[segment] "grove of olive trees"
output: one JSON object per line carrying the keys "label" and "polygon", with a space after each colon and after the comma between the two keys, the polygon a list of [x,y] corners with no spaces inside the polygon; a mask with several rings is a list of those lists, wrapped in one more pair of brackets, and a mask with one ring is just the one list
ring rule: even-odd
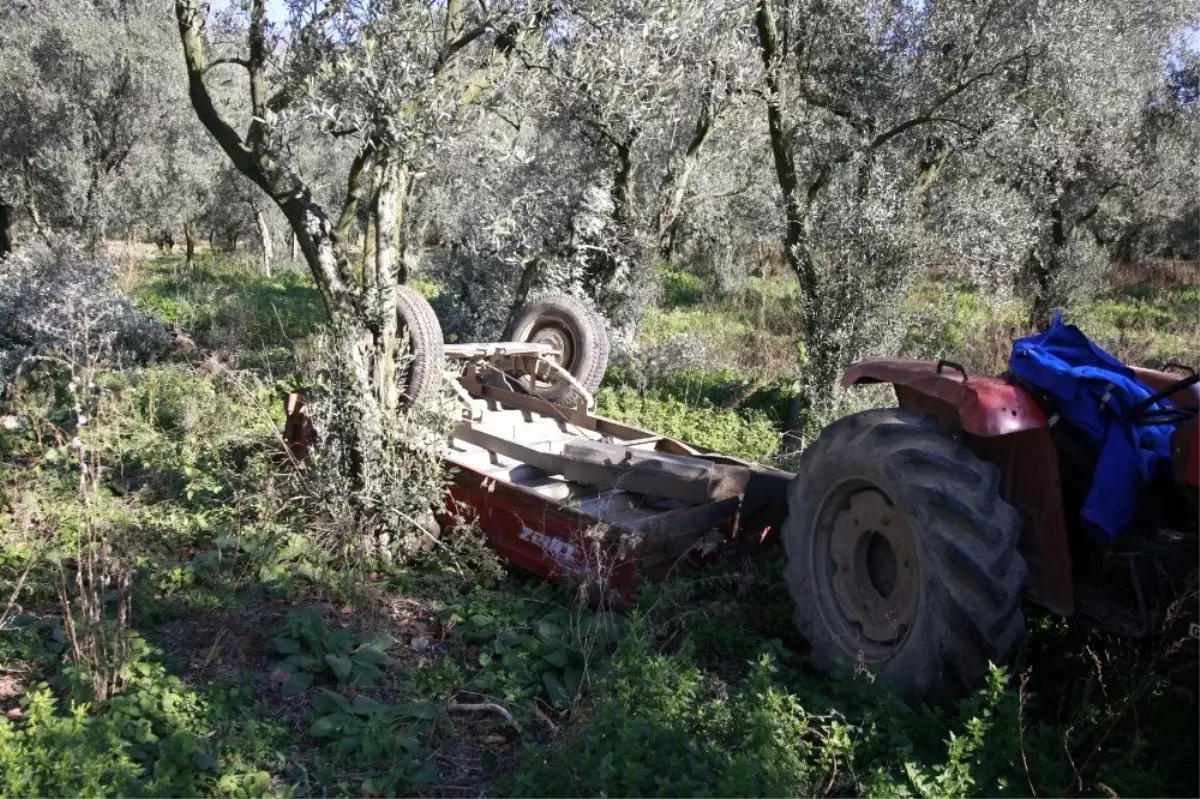
{"label": "grove of olive trees", "polygon": [[991,293],[1023,297],[1033,322],[1092,289],[1109,265],[1158,254],[1196,257],[1196,150],[1200,137],[1196,11],[1194,3],[872,2],[785,0],[511,3],[334,1],[309,4],[178,2],[172,10],[148,1],[10,3],[0,13],[0,250],[34,238],[79,234],[90,242],[169,230],[190,256],[201,242],[255,248],[265,271],[289,246],[307,262],[333,319],[358,331],[365,393],[395,355],[394,293],[410,276],[427,275],[446,286],[438,305],[449,332],[494,337],[525,296],[548,287],[576,292],[601,308],[618,338],[630,341],[655,295],[658,266],[716,264],[727,273],[759,274],[763,257],[782,260],[800,286],[800,404],[817,411],[831,403],[836,372],[856,357],[895,346],[898,302],[914,278],[947,263]]}
{"label": "grove of olive trees", "polygon": [[[1064,309],[1066,318],[1123,363],[1167,370],[1200,366],[1200,7],[1195,0],[0,0],[0,796],[1197,796],[1197,640],[1193,620],[1200,577],[1178,553],[1195,552],[1195,496],[1166,478],[1166,455],[1139,448],[1137,516],[1116,541],[1089,542],[1081,504],[1107,486],[1081,426],[1047,409],[1049,430],[961,436],[945,419],[918,419],[902,387],[839,388],[851,363],[873,355],[919,359],[860,367],[944,371],[938,385],[974,398],[983,384],[1022,403],[1026,417],[1005,405],[1003,424],[1041,425],[1013,348]],[[1187,408],[1099,402],[1165,447],[1164,425],[1189,435]],[[464,342],[551,341],[578,380],[518,374],[536,348],[463,346]],[[561,407],[590,393],[594,413]]]}

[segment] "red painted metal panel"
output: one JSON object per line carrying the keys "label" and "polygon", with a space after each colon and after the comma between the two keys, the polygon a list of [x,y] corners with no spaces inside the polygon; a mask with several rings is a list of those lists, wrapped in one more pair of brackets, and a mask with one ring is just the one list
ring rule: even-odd
{"label": "red painted metal panel", "polygon": [[641,569],[652,564],[636,561],[626,553],[622,558],[616,551],[615,540],[627,530],[611,526],[602,540],[587,540],[583,535],[596,521],[534,493],[456,465],[457,472],[450,490],[451,501],[476,518],[499,556],[534,575],[560,583],[592,583],[603,589],[606,602],[618,608],[632,602],[641,576]]}
{"label": "red painted metal panel", "polygon": [[939,371],[935,362],[892,358],[879,358],[860,361],[849,368],[842,379],[842,386],[884,382],[908,387],[919,393],[939,399],[956,409],[962,430],[977,436],[997,436],[1046,427],[1048,422],[1043,411],[1025,391],[1001,379],[968,371],[964,374],[948,366]]}
{"label": "red painted metal panel", "polygon": [[979,458],[997,464],[1002,470],[1002,497],[1019,512],[1022,519],[1022,531],[1018,547],[1029,568],[1028,595],[1033,601],[1062,616],[1070,616],[1074,611],[1074,582],[1065,510],[1063,506],[1058,454],[1048,427],[997,437],[973,437],[968,443]]}
{"label": "red painted metal panel", "polygon": [[[452,463],[448,463],[456,472],[451,488],[451,517],[454,510],[476,518],[498,556],[539,577],[561,583],[588,584],[593,592],[602,589],[605,603],[618,608],[631,604],[641,582],[661,580],[683,553],[671,551],[669,540],[674,531],[672,527],[638,534],[613,524],[602,537],[585,537],[583,533],[596,525],[596,520],[549,498]],[[745,515],[736,511],[715,521],[713,529],[720,531],[727,545],[735,543],[752,549],[761,545],[778,529],[786,513],[785,493],[791,474],[757,466],[741,508]],[[619,541],[622,535],[642,536],[642,545],[631,551],[622,551]],[[686,561],[695,564],[710,560],[715,552],[687,551]]]}

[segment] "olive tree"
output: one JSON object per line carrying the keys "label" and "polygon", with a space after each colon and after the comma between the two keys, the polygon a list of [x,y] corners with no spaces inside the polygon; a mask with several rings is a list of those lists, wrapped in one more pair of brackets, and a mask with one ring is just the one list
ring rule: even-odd
{"label": "olive tree", "polygon": [[782,2],[759,0],[754,18],[764,71],[763,92],[771,154],[784,212],[784,248],[787,262],[799,280],[803,300],[802,399],[812,414],[826,413],[839,370],[856,356],[884,344],[897,329],[894,314],[899,298],[922,264],[923,238],[915,234],[923,194],[937,179],[941,166],[954,154],[971,147],[991,124],[987,100],[1035,55],[1023,34],[1023,20],[1008,2],[888,3],[867,6],[849,2]]}
{"label": "olive tree", "polygon": [[169,17],[149,2],[103,3],[70,3],[53,0],[10,9],[0,27],[0,107],[6,111],[0,119],[0,213],[10,220],[19,200],[35,229],[45,238],[58,226],[86,234],[95,249],[104,238],[106,225],[114,215],[111,203],[116,184],[135,160],[138,147],[159,132],[163,117],[182,85],[170,77],[179,74],[169,59]]}
{"label": "olive tree", "polygon": [[1015,283],[1029,298],[1037,322],[1108,262],[1091,233],[1097,215],[1116,198],[1144,192],[1153,179],[1144,124],[1146,106],[1161,84],[1167,47],[1187,20],[1186,3],[1157,3],[1133,8],[1101,2],[1047,4],[1035,2],[859,3],[759,0],[755,20],[764,68],[763,90],[772,157],[784,211],[786,258],[799,279],[804,303],[804,397],[817,412],[828,401],[840,367],[869,350],[884,347],[898,328],[893,314],[909,280],[939,257],[965,261],[972,278],[985,285]]}
{"label": "olive tree", "polygon": [[1112,253],[1093,234],[1098,215],[1162,186],[1178,184],[1180,162],[1166,156],[1171,145],[1156,133],[1153,106],[1163,101],[1165,57],[1182,24],[1188,22],[1187,3],[1158,3],[1135,7],[1099,2],[1057,5],[1031,14],[1031,37],[1039,53],[1016,78],[1013,90],[997,102],[1002,119],[981,154],[990,161],[997,179],[1006,182],[1028,201],[1036,223],[1036,238],[1022,261],[1017,283],[1031,302],[1031,322],[1038,325],[1048,320],[1051,310],[1089,292],[1106,270]]}
{"label": "olive tree", "polygon": [[679,220],[695,173],[713,133],[753,83],[756,66],[747,45],[749,6],[739,0],[706,3],[695,0],[654,0],[650,2],[594,2],[576,0],[561,4],[555,31],[542,60],[529,66],[539,74],[546,112],[589,147],[597,168],[588,191],[579,194],[569,238],[581,288],[619,323],[635,323],[651,259],[670,260],[676,245]]}
{"label": "olive tree", "polygon": [[[241,35],[237,43],[226,46],[209,36],[210,4],[205,0],[176,0],[175,10],[194,112],[236,169],[256,184],[286,217],[329,313],[338,361],[356,401],[346,408],[345,428],[337,432],[350,472],[348,498],[357,519],[372,518],[387,455],[388,425],[401,403],[402,382],[396,374],[404,333],[399,316],[400,294],[406,277],[401,240],[413,176],[442,142],[454,136],[459,117],[506,75],[514,52],[549,19],[547,9],[523,3],[411,2],[379,3],[336,0],[314,5],[295,3],[283,27],[269,24],[265,0],[250,0],[244,18],[221,23]],[[340,198],[332,204],[306,175],[292,145],[305,130],[313,139],[340,143],[352,153]],[[244,70],[248,94],[221,107],[211,85],[217,69]],[[373,254],[364,261],[353,247],[353,230],[359,207],[366,204],[371,218]]]}

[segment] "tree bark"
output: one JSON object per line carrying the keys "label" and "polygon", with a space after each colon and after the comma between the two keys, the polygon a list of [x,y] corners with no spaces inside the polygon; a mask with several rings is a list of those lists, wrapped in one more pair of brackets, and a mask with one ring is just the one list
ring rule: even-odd
{"label": "tree bark", "polygon": [[[612,203],[611,222],[618,247],[634,239],[633,179],[635,167],[633,149],[639,135],[635,128],[625,139],[617,139],[606,130],[604,136],[614,148],[616,157],[609,194]],[[593,299],[602,305],[604,296],[612,286],[620,265],[620,253],[611,249],[592,246],[590,242],[576,242],[586,247],[582,252],[584,288]]]}
{"label": "tree bark", "polygon": [[272,268],[273,256],[273,251],[271,234],[263,212],[259,207],[255,206],[254,209],[255,220],[260,240],[263,270],[265,276],[270,277]]}
{"label": "tree bark", "polygon": [[788,128],[784,109],[787,102],[786,86],[782,72],[783,61],[787,56],[780,48],[771,0],[759,0],[756,11],[755,20],[761,54],[765,69],[764,79],[767,91],[765,96],[770,144],[777,179],[785,206],[785,225],[784,248],[787,262],[799,279],[805,295],[813,290],[814,275],[809,260],[803,250],[805,201],[801,196],[800,183],[789,141]]}
{"label": "tree bark", "polygon": [[15,213],[15,207],[4,199],[0,198],[0,259],[12,252],[14,245],[14,241],[12,233]]}
{"label": "tree bark", "polygon": [[190,271],[195,267],[195,256],[198,234],[196,223],[193,219],[188,219],[184,225],[185,249],[185,268]]}
{"label": "tree bark", "polygon": [[1055,289],[1055,278],[1061,269],[1061,255],[1067,244],[1067,238],[1062,209],[1056,200],[1050,210],[1051,227],[1048,234],[1043,241],[1042,246],[1035,249],[1028,258],[1024,268],[1026,284],[1033,293],[1028,323],[1036,329],[1042,329],[1049,323],[1054,309],[1062,304],[1063,300]]}
{"label": "tree bark", "polygon": [[89,181],[85,196],[84,217],[82,227],[88,236],[89,248],[93,257],[97,257],[102,246],[104,233],[101,223],[101,217],[99,207],[99,189],[102,173],[99,163],[93,162]]}
{"label": "tree bark", "polygon": [[540,261],[536,258],[529,258],[524,264],[518,286],[513,298],[505,325],[506,331],[512,327],[517,315],[527,302],[540,268]]}
{"label": "tree bark", "polygon": [[626,139],[616,144],[617,165],[613,180],[612,197],[614,205],[614,219],[622,236],[629,235],[634,221],[632,186],[635,167],[633,156],[633,148],[639,136],[639,131],[635,129]]}
{"label": "tree bark", "polygon": [[27,158],[24,165],[24,201],[26,209],[36,232],[48,247],[52,245],[49,226],[43,223],[37,201],[34,178],[35,164],[33,159]]}
{"label": "tree bark", "polygon": [[669,264],[673,257],[679,216],[691,176],[700,158],[703,148],[711,133],[715,122],[715,106],[714,87],[709,83],[702,92],[700,109],[692,136],[679,164],[667,174],[664,180],[664,203],[659,212],[656,226],[660,259]]}
{"label": "tree bark", "polygon": [[365,229],[363,233],[362,264],[362,268],[364,275],[373,268],[376,261],[376,232],[377,226],[375,210],[372,208],[368,210]]}
{"label": "tree bark", "polygon": [[375,350],[373,379],[381,411],[388,414],[396,409],[399,399],[398,386],[395,377],[396,357],[398,353],[399,328],[396,289],[400,283],[397,256],[396,232],[403,219],[404,200],[408,178],[407,169],[401,164],[389,162],[380,165],[380,182],[374,198],[375,238],[375,273],[368,285],[367,300],[371,318],[370,326],[375,335],[374,346]]}
{"label": "tree bark", "polygon": [[298,244],[296,235],[294,231],[290,231],[289,235],[290,243],[290,259],[293,263],[298,260]]}

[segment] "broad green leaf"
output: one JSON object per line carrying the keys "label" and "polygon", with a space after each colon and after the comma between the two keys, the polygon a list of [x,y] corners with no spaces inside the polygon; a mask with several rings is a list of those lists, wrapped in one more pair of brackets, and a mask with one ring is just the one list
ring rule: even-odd
{"label": "broad green leaf", "polygon": [[543,683],[547,693],[551,701],[555,706],[564,707],[569,704],[569,697],[566,689],[558,675],[553,670],[548,670],[543,673]]}
{"label": "broad green leaf", "polygon": [[320,665],[318,660],[312,654],[302,653],[301,654],[291,655],[285,658],[280,664],[290,671],[312,670],[315,669]]}
{"label": "broad green leaf", "polygon": [[536,629],[537,636],[542,640],[548,643],[558,643],[562,638],[562,630],[559,626],[547,621],[544,620],[537,622]]}
{"label": "broad green leaf", "polygon": [[390,664],[392,662],[389,656],[375,648],[368,646],[364,646],[356,650],[352,655],[352,659],[357,662],[366,663],[379,666]]}
{"label": "broad green leaf", "polygon": [[325,661],[330,667],[339,683],[348,683],[352,670],[352,665],[349,658],[341,655],[331,654],[325,655]]}
{"label": "broad green leaf", "polygon": [[352,712],[350,702],[346,697],[339,693],[323,688],[321,693],[314,701],[314,709],[319,712],[324,713],[329,713],[340,712],[347,713]]}
{"label": "broad green leaf", "polygon": [[569,696],[573,697],[577,696],[582,682],[582,672],[572,667],[569,667],[564,670],[563,677],[564,686]]}
{"label": "broad green leaf", "polygon": [[342,738],[337,742],[336,747],[338,750],[346,752],[355,751],[361,747],[363,738],[362,734],[355,734],[353,735],[348,735]]}
{"label": "broad green leaf", "polygon": [[313,676],[305,672],[299,672],[292,675],[287,681],[283,683],[281,690],[283,696],[288,697],[295,696],[310,687],[313,681]]}
{"label": "broad green leaf", "polygon": [[295,654],[300,653],[302,648],[300,643],[293,638],[286,636],[281,636],[274,639],[274,645],[276,650],[284,654]]}
{"label": "broad green leaf", "polygon": [[348,648],[354,632],[348,628],[342,628],[330,634],[326,641],[326,646],[328,651],[336,653],[341,652]]}
{"label": "broad green leaf", "polygon": [[351,704],[352,712],[360,715],[373,716],[379,715],[389,710],[388,706],[378,702],[368,697],[359,695],[355,697]]}
{"label": "broad green leaf", "polygon": [[568,663],[568,655],[565,649],[556,649],[545,655],[543,659],[553,665],[559,668],[565,668]]}
{"label": "broad green leaf", "polygon": [[315,738],[328,737],[341,730],[347,717],[343,714],[335,713],[318,718],[310,728],[310,735]]}

